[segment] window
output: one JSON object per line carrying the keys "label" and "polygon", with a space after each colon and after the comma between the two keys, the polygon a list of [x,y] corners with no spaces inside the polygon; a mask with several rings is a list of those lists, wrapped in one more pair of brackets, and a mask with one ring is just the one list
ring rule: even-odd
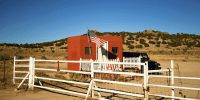
{"label": "window", "polygon": [[118,47],[112,47],[112,54],[118,54]]}
{"label": "window", "polygon": [[85,55],[91,55],[92,53],[92,47],[85,47]]}

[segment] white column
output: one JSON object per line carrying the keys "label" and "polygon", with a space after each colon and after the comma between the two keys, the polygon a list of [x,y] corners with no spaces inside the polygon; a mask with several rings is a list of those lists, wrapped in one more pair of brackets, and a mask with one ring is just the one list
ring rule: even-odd
{"label": "white column", "polygon": [[[81,63],[82,62],[80,62],[79,70],[80,72],[81,70]],[[82,61],[82,58],[80,58],[80,60],[81,61]]]}
{"label": "white column", "polygon": [[[173,87],[174,85],[174,63],[172,59],[171,62],[171,75],[172,79],[171,77],[171,83]],[[174,88],[172,88],[172,97],[174,97]],[[174,100],[173,98],[172,100]]]}
{"label": "white column", "polygon": [[148,61],[145,61],[144,72],[144,93],[145,95],[144,100],[148,100],[149,96],[148,82]]}
{"label": "white column", "polygon": [[16,56],[14,56],[14,63],[13,76],[13,82],[15,85],[15,64]]}
{"label": "white column", "polygon": [[32,90],[33,90],[33,79],[34,81],[33,77],[34,79],[33,75],[34,71],[33,73],[33,65],[34,67],[33,63],[33,59],[34,58],[30,57],[29,66],[29,74],[30,72],[29,79],[29,89]]}
{"label": "white column", "polygon": [[94,76],[93,68],[94,70],[93,65],[93,60],[91,58],[90,62],[91,60],[91,77],[93,80]]}

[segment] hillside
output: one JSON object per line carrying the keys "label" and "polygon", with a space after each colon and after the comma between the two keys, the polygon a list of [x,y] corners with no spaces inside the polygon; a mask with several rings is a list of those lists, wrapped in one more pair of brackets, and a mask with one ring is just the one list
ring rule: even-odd
{"label": "hillside", "polygon": [[[92,31],[98,36],[122,36],[123,42],[123,51],[142,52],[148,53],[152,59],[166,59],[161,55],[169,56],[167,60],[171,59],[175,59],[175,58],[171,58],[173,54],[176,58],[176,59],[186,60],[195,60],[195,61],[200,59],[200,37],[199,35],[183,34],[184,33],[178,34],[180,33],[170,35],[166,32],[157,31],[151,30],[146,30],[142,32],[133,33],[129,32],[106,32],[102,33],[95,30]],[[0,53],[2,54],[6,54],[13,58],[13,56],[17,56],[19,58],[17,59],[27,58],[31,56],[32,56],[38,59],[67,59],[67,42],[68,38],[63,39],[50,42],[39,43],[33,44],[15,44],[1,43],[0,46]],[[82,34],[85,35],[87,34]]]}

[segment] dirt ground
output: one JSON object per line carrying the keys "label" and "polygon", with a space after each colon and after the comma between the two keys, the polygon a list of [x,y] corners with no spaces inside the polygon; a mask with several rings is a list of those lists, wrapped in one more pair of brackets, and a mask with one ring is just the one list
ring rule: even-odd
{"label": "dirt ground", "polygon": [[[86,99],[82,96],[77,95],[61,92],[52,91],[36,88],[33,90],[35,91],[28,90],[27,91],[26,86],[22,86],[19,90],[16,90],[17,85],[13,86],[7,87],[6,88],[2,88],[0,91],[0,100],[81,100]],[[174,61],[175,72],[175,76],[197,77],[200,77],[200,62],[193,62],[189,61],[185,62],[181,61]],[[100,83],[96,83],[98,87],[103,88],[113,89],[122,91],[126,91],[134,93],[143,93],[142,88],[138,87],[121,85],[114,84]],[[87,90],[88,86],[73,84],[63,84],[65,85],[56,84],[59,86],[51,85],[55,83],[50,82],[46,82],[47,85],[51,87],[65,89],[71,91],[76,91],[80,92],[87,93]],[[185,96],[188,98],[200,99],[200,93],[197,91],[175,89],[175,96],[181,97]],[[189,87],[200,88],[200,80],[193,80],[175,79],[175,85],[178,86],[184,86]],[[105,98],[119,100],[125,100],[142,99],[140,98],[139,98],[110,93],[107,93],[101,92],[101,95]],[[150,87],[150,94],[152,94],[171,95],[171,89],[165,88]],[[154,78],[149,78],[149,84],[161,84],[168,85],[169,81],[168,79]],[[37,64],[36,62],[36,67],[41,68],[49,68],[56,69],[57,67],[57,63],[45,64],[47,63],[41,63]],[[50,76],[48,77],[53,77],[57,75],[57,74],[65,76],[65,78],[69,79],[70,77],[68,73],[48,72],[50,71],[46,72],[44,72]],[[161,65],[162,69],[170,68],[171,66],[171,62],[169,61],[158,61]],[[129,83],[142,83],[143,81],[141,77],[137,77],[136,79],[129,80]],[[60,69],[67,69],[66,63],[60,63]],[[162,99],[159,97],[152,96],[149,98],[154,99]],[[160,74],[167,75],[168,75],[168,73],[162,73]],[[95,95],[97,98],[97,94],[95,91]]]}

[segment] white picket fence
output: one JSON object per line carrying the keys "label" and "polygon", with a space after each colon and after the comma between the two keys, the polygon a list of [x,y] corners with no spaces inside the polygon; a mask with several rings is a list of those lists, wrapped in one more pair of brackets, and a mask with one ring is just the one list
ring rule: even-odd
{"label": "white picket fence", "polygon": [[[13,82],[15,85],[15,79],[23,79],[19,85],[18,88],[21,86],[25,79],[29,79],[28,83],[29,89],[34,89],[34,87],[36,87],[46,89],[63,92],[74,94],[78,95],[85,96],[86,100],[90,95],[92,98],[96,98],[94,96],[94,91],[98,91],[98,98],[102,98],[100,91],[104,92],[108,92],[125,95],[133,96],[137,97],[144,98],[144,100],[148,100],[149,96],[154,95],[152,96],[157,96],[174,99],[197,100],[194,98],[188,98],[178,97],[174,95],[174,89],[185,89],[199,91],[200,89],[200,88],[174,86],[174,78],[200,80],[200,78],[194,77],[184,77],[174,76],[174,65],[172,60],[171,63],[171,69],[155,70],[148,70],[148,62],[142,63],[134,63],[120,62],[106,61],[108,62],[100,61],[92,61],[94,60],[87,61],[79,60],[81,61],[76,61],[56,60],[37,60],[33,58],[31,56],[29,60],[17,60],[14,56],[14,67]],[[37,68],[35,68],[35,62],[57,62],[57,61],[61,62],[74,63],[78,63],[82,64],[85,63],[89,63],[91,67],[89,72],[83,71],[59,70],[62,72],[69,72],[74,73],[87,74],[91,75],[91,79],[90,83],[79,82],[66,80],[56,79],[43,77],[39,76],[35,76],[35,72],[36,70],[45,71],[52,71],[56,72],[58,70],[57,69]],[[78,92],[65,90],[48,87],[42,86],[41,82],[40,85],[34,85],[35,79],[38,79],[62,82],[83,85],[87,85],[89,86],[87,92],[88,93],[80,93]],[[95,73],[107,73],[114,74],[127,75],[142,76],[143,78],[143,84],[114,81],[109,80],[95,79],[94,74]],[[94,68],[95,64],[99,65],[110,64],[125,65],[123,64],[133,65],[144,66],[144,73],[137,73],[125,72],[107,71],[101,70]],[[125,92],[114,90],[113,90],[98,88],[96,83],[94,82],[101,82],[124,85],[141,87],[142,90],[143,88],[144,94]],[[149,86],[162,87],[171,88],[171,95],[167,95],[151,94],[151,91],[149,91]],[[171,80],[171,86],[167,85],[165,85],[149,84],[149,77],[155,77],[170,78]],[[26,76],[22,78],[23,77],[15,77],[15,73],[26,73],[22,71],[15,71],[15,67],[26,67],[28,66],[29,67],[29,71],[28,71]],[[170,72],[171,74],[170,76],[154,75],[148,75],[148,73],[152,73],[154,72]],[[16,65],[15,61],[29,61],[29,65]]]}
{"label": "white picket fence", "polygon": [[[123,57],[123,62],[134,63],[141,63],[141,57],[134,57],[136,58],[130,57]],[[131,67],[135,68],[135,67],[139,68],[140,71],[141,67],[142,66],[130,64],[125,64],[124,63],[123,68],[131,68]]]}
{"label": "white picket fence", "polygon": [[[98,70],[109,71],[122,71],[122,70],[119,64],[102,64],[96,63],[93,65],[94,69],[94,70]],[[91,64],[87,63],[80,63],[80,71],[91,71]],[[119,58],[115,59],[111,59],[103,60],[96,60],[93,62],[120,62]],[[80,61],[91,61],[91,59],[84,59],[80,58]]]}

